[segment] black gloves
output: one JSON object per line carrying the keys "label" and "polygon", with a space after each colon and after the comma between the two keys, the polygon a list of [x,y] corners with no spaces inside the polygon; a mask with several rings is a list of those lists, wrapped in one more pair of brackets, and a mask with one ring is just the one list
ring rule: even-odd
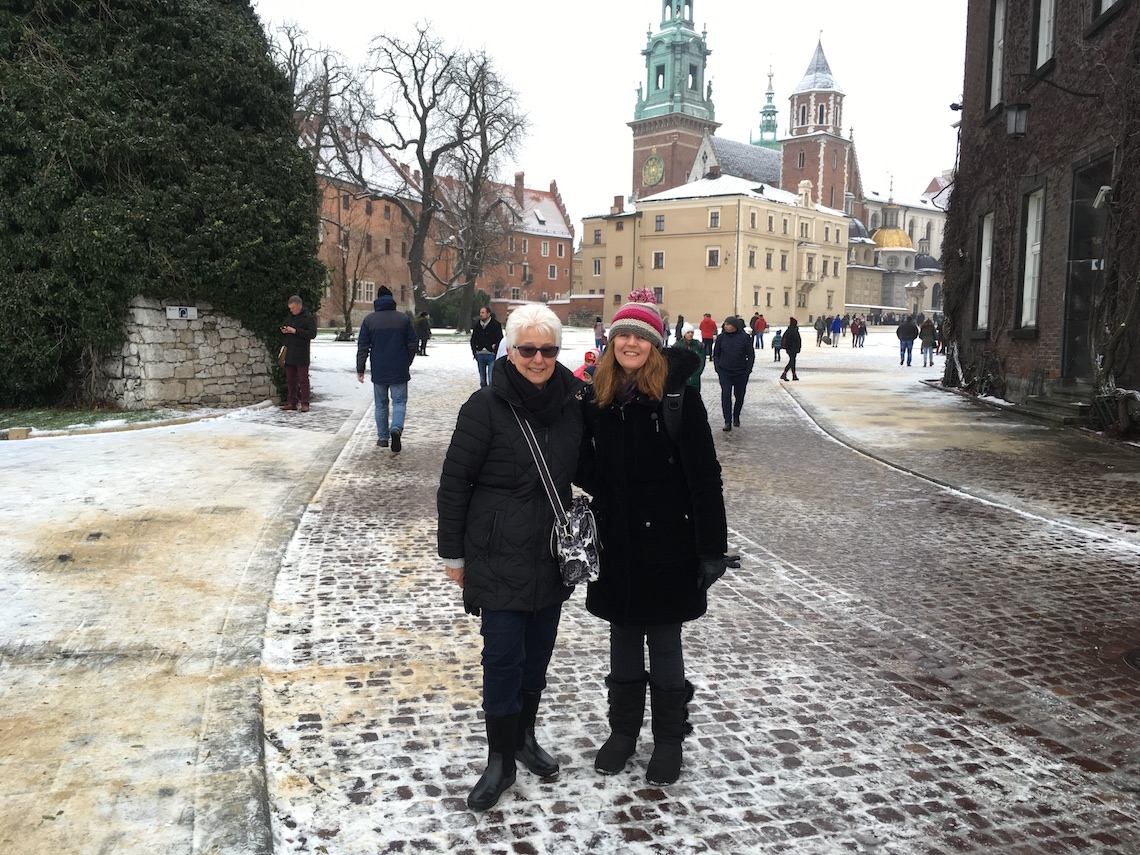
{"label": "black gloves", "polygon": [[731,555],[729,556],[700,556],[697,582],[700,590],[706,590],[724,574],[727,568],[740,569],[740,555]]}

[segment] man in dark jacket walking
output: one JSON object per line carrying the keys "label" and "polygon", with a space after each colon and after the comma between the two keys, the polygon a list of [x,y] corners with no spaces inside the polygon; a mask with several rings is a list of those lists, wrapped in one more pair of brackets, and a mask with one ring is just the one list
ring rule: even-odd
{"label": "man in dark jacket walking", "polygon": [[301,297],[294,295],[288,299],[289,316],[282,322],[280,330],[284,336],[285,357],[284,362],[288,391],[286,403],[281,406],[281,410],[308,412],[310,400],[309,368],[310,364],[310,345],[317,333],[316,319],[303,306]]}
{"label": "man in dark jacket walking", "polygon": [[896,330],[896,334],[900,342],[900,365],[906,364],[907,366],[911,365],[914,340],[919,337],[919,329],[912,316],[908,315],[899,325]]}
{"label": "man in dark jacket walking", "polygon": [[754,363],[755,354],[751,338],[745,331],[745,322],[739,317],[731,316],[724,321],[721,335],[716,338],[713,350],[713,363],[720,382],[722,409],[725,425],[723,429],[726,433],[739,424],[747,385]]}
{"label": "man in dark jacket walking", "polygon": [[479,320],[473,328],[470,341],[470,345],[477,364],[480,381],[480,388],[486,387],[491,381],[495,361],[499,345],[503,337],[503,331],[500,323],[496,320],[488,307],[484,306],[479,309]]}
{"label": "man in dark jacket walking", "polygon": [[791,317],[787,328],[782,336],[781,345],[788,356],[788,362],[781,375],[780,380],[788,381],[788,372],[791,371],[793,381],[799,380],[796,368],[798,354],[802,348],[802,342],[799,330],[797,319]]}
{"label": "man in dark jacket walking", "polygon": [[[411,366],[417,351],[417,336],[410,319],[403,313],[396,311],[396,303],[388,287],[382,286],[374,303],[375,311],[364,318],[359,332],[356,364],[358,380],[363,384],[366,360],[371,360],[371,377],[374,388],[375,418],[378,436],[377,446],[388,447],[390,441],[393,454],[401,451]],[[389,424],[389,396],[392,404],[391,419]]]}

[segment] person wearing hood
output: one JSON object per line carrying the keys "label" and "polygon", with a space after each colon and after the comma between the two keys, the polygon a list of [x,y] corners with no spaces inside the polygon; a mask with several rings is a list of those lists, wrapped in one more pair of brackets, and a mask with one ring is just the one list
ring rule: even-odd
{"label": "person wearing hood", "polygon": [[[379,447],[388,447],[390,442],[392,453],[401,451],[410,376],[410,367],[416,355],[418,339],[410,319],[406,314],[396,311],[396,302],[387,286],[381,286],[374,304],[375,311],[364,317],[357,340],[356,370],[359,383],[363,383],[366,361],[371,361],[371,377],[374,389],[374,407]],[[391,402],[391,419],[389,422],[389,398]]]}
{"label": "person wearing hood", "polygon": [[722,411],[724,419],[724,431],[728,432],[739,425],[748,381],[754,364],[755,354],[750,335],[744,332],[745,324],[741,317],[731,316],[724,321],[721,335],[717,337],[713,351],[713,363],[720,382]]}
{"label": "person wearing hood", "polygon": [[[600,577],[587,585],[586,610],[610,623],[608,717],[611,733],[596,755],[595,769],[605,775],[618,775],[634,755],[644,717],[647,685],[650,697],[653,751],[645,773],[646,780],[655,785],[673,784],[681,774],[683,737],[689,732],[688,705],[695,691],[685,676],[681,637],[682,623],[700,618],[707,610],[707,588],[730,567],[740,566],[727,556],[727,528],[720,468],[701,395],[685,383],[704,364],[702,355],[683,347],[663,348],[663,324],[654,304],[631,302],[620,308],[611,321],[610,340],[583,402],[584,440],[577,484],[591,495],[602,547]],[[680,405],[678,424],[673,427],[665,408]],[[646,646],[649,653],[649,670],[644,669]]]}
{"label": "person wearing hood", "polygon": [[489,810],[516,780],[516,758],[536,776],[549,778],[559,773],[559,763],[538,744],[535,732],[536,718],[557,634],[562,605],[573,591],[564,584],[550,542],[555,515],[520,421],[525,419],[535,434],[562,505],[570,506],[572,481],[578,465],[582,433],[581,392],[585,385],[557,360],[563,328],[556,315],[545,305],[527,304],[512,311],[506,323],[507,357],[496,366],[489,385],[474,392],[462,407],[444,461],[437,494],[437,545],[446,575],[460,587],[465,611],[481,618],[483,686],[482,698],[488,747],[487,767],[466,800],[471,810]]}
{"label": "person wearing hood", "polygon": [[797,318],[791,317],[787,328],[782,335],[781,345],[784,351],[788,356],[788,361],[781,375],[780,380],[788,381],[788,374],[790,370],[793,382],[799,380],[796,368],[798,355],[802,348],[802,343]]}
{"label": "person wearing hood", "polygon": [[592,378],[595,371],[600,354],[600,350],[596,348],[592,348],[585,351],[583,364],[576,369],[573,373],[575,377],[587,383],[592,382]]}

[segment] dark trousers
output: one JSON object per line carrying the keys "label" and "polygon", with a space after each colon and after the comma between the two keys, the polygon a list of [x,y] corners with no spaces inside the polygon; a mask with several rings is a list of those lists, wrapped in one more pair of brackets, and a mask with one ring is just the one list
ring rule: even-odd
{"label": "dark trousers", "polygon": [[644,650],[648,645],[650,665],[649,670],[651,683],[659,688],[670,690],[682,688],[685,684],[685,676],[680,623],[660,625],[624,625],[610,624],[610,674],[616,682],[628,682],[642,680],[645,672]]}
{"label": "dark trousers", "polygon": [[419,338],[418,345],[418,355],[426,355],[426,351],[428,339],[426,338]]}
{"label": "dark trousers", "polygon": [[308,406],[310,401],[309,365],[295,365],[285,364],[285,370],[288,390],[287,405],[295,408],[298,404]]}
{"label": "dark trousers", "polygon": [[706,360],[712,361],[713,348],[715,339],[701,339],[704,346]]}
{"label": "dark trousers", "polygon": [[521,691],[542,691],[546,686],[546,672],[551,658],[560,620],[561,603],[535,612],[482,610],[481,632],[484,642],[482,657],[483,671],[483,709],[488,716],[507,716],[521,711]]}
{"label": "dark trousers", "polygon": [[[738,373],[730,374],[718,372],[721,390],[721,403],[725,423],[729,423],[734,419],[739,419],[743,406],[746,389],[749,378],[748,373]],[[735,404],[733,400],[735,396]]]}
{"label": "dark trousers", "polygon": [[789,371],[792,376],[796,376],[796,364],[798,353],[788,352],[788,359],[787,364],[783,370],[783,375],[788,375]]}

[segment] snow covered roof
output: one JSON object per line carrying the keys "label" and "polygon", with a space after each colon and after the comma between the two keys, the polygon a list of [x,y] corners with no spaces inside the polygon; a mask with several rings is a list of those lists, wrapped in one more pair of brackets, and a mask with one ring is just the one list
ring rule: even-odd
{"label": "snow covered roof", "polygon": [[774,184],[779,183],[781,164],[781,153],[775,150],[710,135],[710,141],[723,174],[745,178],[752,181]]}
{"label": "snow covered roof", "polygon": [[945,193],[935,198],[922,196],[915,199],[909,199],[894,197],[889,193],[884,194],[878,191],[865,191],[865,200],[885,204],[892,202],[901,207],[912,209],[924,209],[933,212],[940,212],[945,213],[948,203]]}
{"label": "snow covered roof", "polygon": [[793,94],[804,92],[821,90],[833,91],[843,95],[843,90],[836,81],[823,51],[821,42],[819,42],[805,75],[794,90]]}
{"label": "snow covered roof", "polygon": [[[750,181],[736,176],[723,174],[716,177],[707,176],[696,181],[641,199],[640,203],[644,205],[651,202],[735,196],[743,196],[759,200],[764,200],[790,206],[798,206],[799,195],[756,181]],[[844,212],[821,206],[814,208],[822,214],[846,218]]]}

